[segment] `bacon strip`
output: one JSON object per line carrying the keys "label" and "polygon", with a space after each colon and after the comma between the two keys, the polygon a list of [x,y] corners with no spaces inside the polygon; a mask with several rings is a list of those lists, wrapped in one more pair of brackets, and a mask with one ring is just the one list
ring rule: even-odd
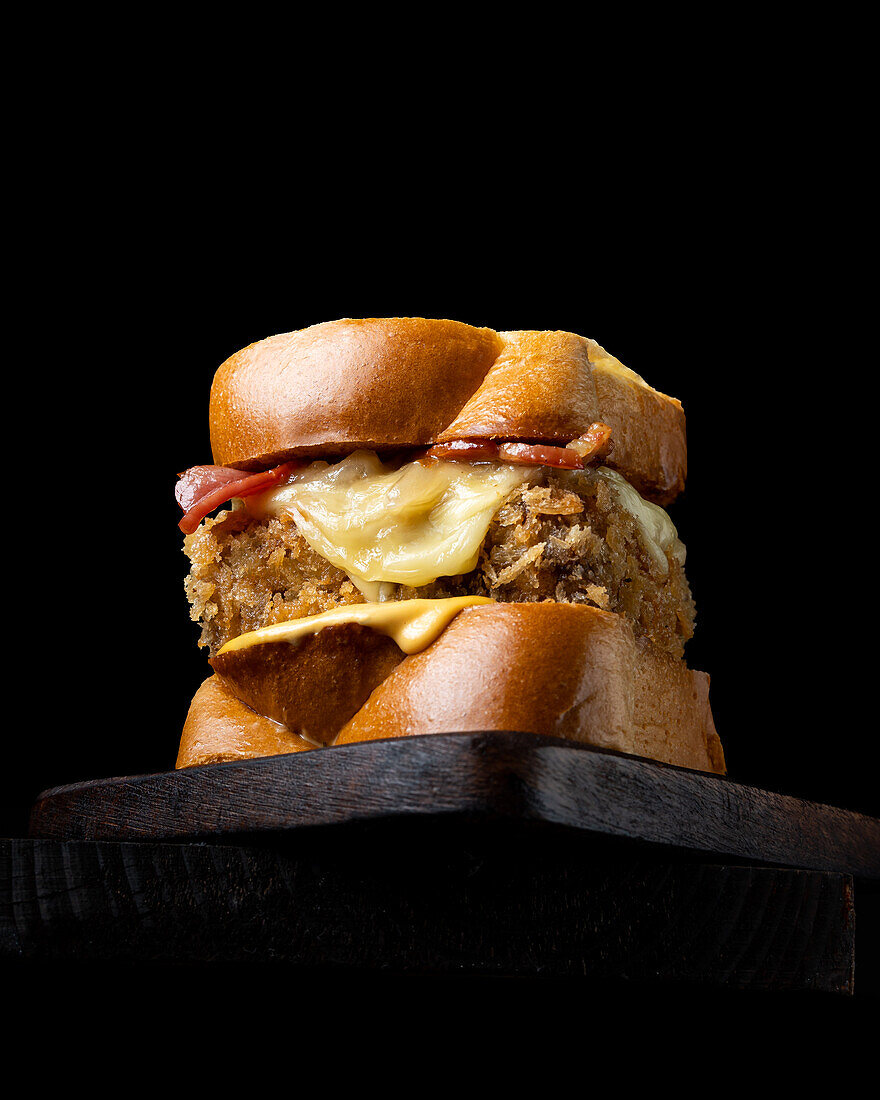
{"label": "bacon strip", "polygon": [[581,459],[574,451],[555,446],[514,443],[497,443],[486,440],[475,441],[455,440],[447,443],[431,445],[422,457],[475,462],[490,461],[527,465],[544,465],[567,469],[582,469]]}
{"label": "bacon strip", "polygon": [[243,498],[285,481],[293,470],[301,466],[303,462],[291,461],[269,470],[252,473],[219,466],[195,466],[180,474],[175,491],[176,500],[185,514],[178,525],[184,533],[192,533],[209,513],[234,497]]}
{"label": "bacon strip", "polygon": [[457,460],[474,462],[499,460],[498,445],[491,440],[465,440],[461,439],[430,446],[420,457],[447,460]]}
{"label": "bacon strip", "polygon": [[[421,457],[475,462],[498,461],[571,470],[584,468],[589,462],[606,455],[611,447],[611,427],[597,421],[580,437],[564,447],[540,444],[512,443],[499,443],[489,440],[456,440],[428,447]],[[295,460],[258,473],[248,473],[228,467],[212,466],[195,466],[180,475],[174,494],[184,514],[178,526],[185,533],[192,533],[209,513],[232,498],[244,498],[287,480],[292,471],[304,465],[304,460]]]}
{"label": "bacon strip", "polygon": [[567,445],[567,449],[571,449],[581,456],[584,465],[593,460],[607,456],[612,449],[611,426],[601,422],[594,422],[590,427],[587,432]]}
{"label": "bacon strip", "polygon": [[516,464],[549,466],[554,468],[569,469],[581,469],[583,464],[579,455],[575,452],[565,447],[516,443],[503,443],[498,446],[500,460]]}
{"label": "bacon strip", "polygon": [[565,447],[537,444],[515,443],[498,443],[488,440],[456,440],[446,443],[433,445],[426,450],[423,457],[476,462],[485,461],[504,461],[516,464],[548,466],[561,469],[582,469],[593,459],[604,456],[610,449],[611,428],[600,422],[595,422],[586,433]]}

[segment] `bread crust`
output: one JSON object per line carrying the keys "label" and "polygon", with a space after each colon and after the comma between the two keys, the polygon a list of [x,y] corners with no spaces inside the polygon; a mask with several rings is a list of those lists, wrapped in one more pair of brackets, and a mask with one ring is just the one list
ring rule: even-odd
{"label": "bread crust", "polygon": [[215,655],[210,663],[241,700],[257,712],[283,724],[313,744],[330,744],[343,726],[367,700],[372,692],[404,658],[403,652],[391,638],[365,626],[349,623],[329,627],[295,642],[275,641]]}
{"label": "bread crust", "polygon": [[[345,744],[374,739],[493,729],[532,732],[641,756],[703,771],[725,773],[725,763],[708,700],[709,676],[689,670],[682,661],[637,641],[623,617],[585,605],[549,603],[493,604],[463,610],[426,650],[401,659],[344,725],[334,743]],[[287,743],[271,722],[271,731],[249,727],[234,702],[251,715],[255,713],[235,698],[233,688],[216,675],[207,685],[220,680],[225,710],[215,707],[209,716],[211,750],[214,759],[237,759],[299,750],[295,734]],[[315,677],[303,679],[303,690],[312,693],[302,704],[314,710],[328,705],[326,685]],[[205,704],[196,694],[187,724],[204,728],[201,712]],[[205,733],[196,760],[191,747],[180,755],[190,762],[205,762]],[[285,654],[289,670],[296,664],[298,651],[290,646]]]}
{"label": "bread crust", "polygon": [[708,677],[646,643],[638,643],[624,618],[586,605],[543,603],[539,604],[501,604],[464,609],[428,650],[405,658],[340,732],[337,745],[388,737],[493,729],[532,732],[646,757],[699,770],[724,773],[724,759],[708,702]]}
{"label": "bread crust", "polygon": [[264,339],[237,352],[218,368],[212,384],[210,404],[210,435],[215,462],[222,465],[258,465],[316,451],[346,453],[360,447],[399,447],[428,444],[449,423],[479,385],[502,348],[498,333],[453,321],[410,318],[383,319],[343,319]]}
{"label": "bread crust", "polygon": [[285,727],[248,707],[221,676],[215,673],[202,683],[192,699],[182,733],[175,768],[179,768],[247,759],[303,751],[313,747],[310,743]]}
{"label": "bread crust", "polygon": [[654,390],[591,340],[569,332],[496,331],[449,320],[417,318],[341,319],[267,338],[237,352],[217,369],[210,394],[210,436],[215,463],[253,469],[266,467],[296,456],[344,454],[362,447],[380,450],[426,445],[458,438],[569,442],[600,419],[612,428],[613,451],[607,463],[621,472],[646,497],[666,505],[683,489],[686,476],[685,418],[680,402]]}

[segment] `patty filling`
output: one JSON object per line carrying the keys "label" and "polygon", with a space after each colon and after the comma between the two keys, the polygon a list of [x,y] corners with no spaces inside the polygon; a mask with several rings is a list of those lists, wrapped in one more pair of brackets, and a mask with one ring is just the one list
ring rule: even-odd
{"label": "patty filling", "polygon": [[[452,576],[442,576],[416,587],[394,582],[381,583],[381,599],[445,598],[462,595],[488,596],[503,603],[552,601],[587,604],[625,616],[636,633],[668,653],[681,657],[686,640],[693,635],[694,605],[683,568],[684,549],[678,539],[659,547],[641,511],[640,497],[619,476],[598,468],[567,472],[540,467],[507,494],[491,519],[471,570]],[[200,643],[214,655],[223,644],[243,633],[344,605],[367,602],[364,587],[307,542],[293,511],[259,515],[238,504],[203,522],[183,543],[192,566],[185,583],[193,620],[202,626]]]}

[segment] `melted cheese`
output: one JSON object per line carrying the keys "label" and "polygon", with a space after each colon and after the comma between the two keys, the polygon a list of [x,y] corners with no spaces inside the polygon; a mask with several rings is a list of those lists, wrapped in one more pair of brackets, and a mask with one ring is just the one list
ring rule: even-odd
{"label": "melted cheese", "polygon": [[246,498],[245,506],[254,517],[289,515],[311,548],[345,572],[369,600],[380,601],[386,596],[385,583],[421,587],[441,577],[469,573],[477,564],[480,549],[493,516],[511,491],[535,474],[535,469],[503,463],[411,462],[395,470],[384,466],[375,453],[361,450],[333,465],[317,461],[296,474],[285,486]]}
{"label": "melted cheese", "polygon": [[218,652],[223,654],[268,642],[279,641],[294,643],[309,635],[317,633],[326,627],[351,623],[367,626],[391,637],[406,654],[419,652],[431,644],[463,608],[496,602],[486,597],[463,596],[445,599],[420,599],[349,605],[335,608],[320,614],[274,624],[239,636],[226,643]]}
{"label": "melted cheese", "polygon": [[630,368],[625,365],[599,345],[595,345],[594,354],[590,355],[590,362],[594,373],[605,374],[610,374],[634,387],[640,387],[655,393],[660,393],[649,385],[643,378]]}
{"label": "melted cheese", "polygon": [[677,531],[666,511],[661,507],[646,500],[617,472],[605,467],[599,467],[597,473],[611,485],[619,505],[631,514],[639,527],[643,542],[662,571],[667,574],[669,568],[667,554],[672,555],[683,567],[685,560],[685,547],[678,537]]}
{"label": "melted cheese", "polygon": [[[240,503],[255,518],[289,515],[311,548],[346,573],[370,602],[382,602],[395,594],[394,584],[421,587],[441,577],[467,573],[474,569],[490,523],[501,504],[516,487],[541,475],[538,468],[503,463],[411,462],[395,470],[385,466],[374,452],[361,450],[332,465],[318,461],[297,472],[288,484],[249,497]],[[647,549],[663,572],[668,572],[668,554],[684,565],[685,549],[670,518],[662,508],[646,500],[617,472],[602,466],[595,471],[610,484],[619,505],[633,515]]]}

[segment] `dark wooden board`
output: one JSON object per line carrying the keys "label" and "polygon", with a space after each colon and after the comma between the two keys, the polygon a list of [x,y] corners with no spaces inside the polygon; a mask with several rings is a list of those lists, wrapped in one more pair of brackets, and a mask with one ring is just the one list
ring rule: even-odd
{"label": "dark wooden board", "polygon": [[274,964],[333,974],[348,970],[433,975],[501,975],[653,985],[670,983],[730,990],[853,993],[869,987],[859,974],[852,876],[836,873],[655,859],[624,841],[610,841],[559,827],[501,822],[474,823],[400,819],[309,831],[301,843],[252,847],[227,844],[22,840],[0,841],[0,957],[25,963]]}
{"label": "dark wooden board", "polygon": [[372,742],[250,761],[207,766],[166,773],[98,780],[59,787],[43,793],[32,808],[30,837],[93,840],[185,840],[281,833],[303,828],[403,818],[432,817],[540,822],[589,833],[791,867],[847,873],[868,878],[880,878],[880,819],[738,784],[727,779],[532,734],[491,731]]}

